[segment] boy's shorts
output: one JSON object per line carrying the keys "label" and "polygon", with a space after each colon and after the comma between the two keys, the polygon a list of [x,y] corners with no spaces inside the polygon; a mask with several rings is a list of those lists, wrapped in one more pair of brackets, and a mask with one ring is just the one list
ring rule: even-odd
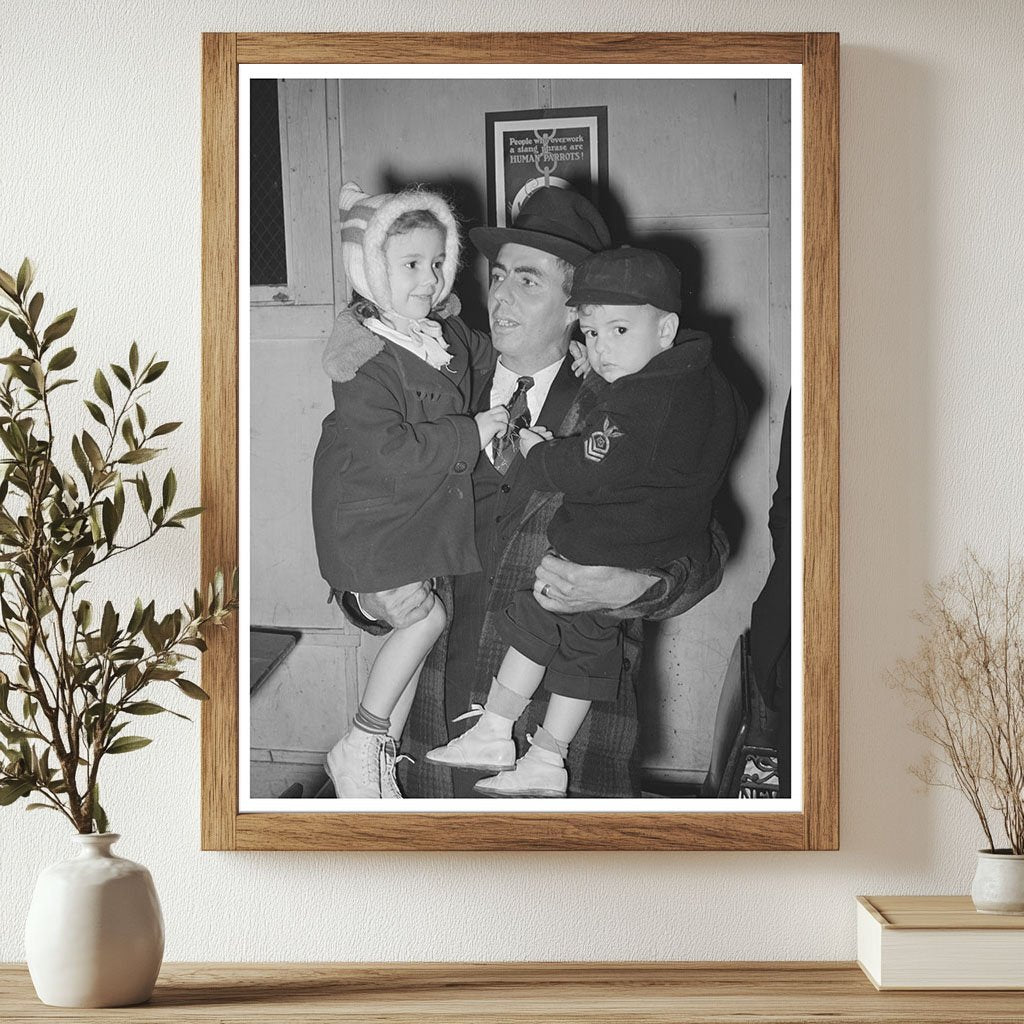
{"label": "boy's shorts", "polygon": [[623,661],[623,621],[601,612],[566,614],[551,612],[541,607],[530,590],[520,590],[498,618],[497,629],[503,639],[531,661],[546,666],[544,685],[549,692],[583,700],[612,701],[616,698]]}

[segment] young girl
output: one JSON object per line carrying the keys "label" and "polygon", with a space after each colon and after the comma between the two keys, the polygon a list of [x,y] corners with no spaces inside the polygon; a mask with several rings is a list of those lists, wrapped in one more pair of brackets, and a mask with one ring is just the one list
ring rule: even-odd
{"label": "young girl", "polygon": [[[324,355],[324,367],[333,382],[334,410],[325,418],[314,462],[312,504],[319,569],[336,594],[378,592],[440,576],[470,573],[481,569],[474,544],[474,508],[471,474],[480,450],[508,426],[508,412],[501,406],[471,416],[480,387],[494,364],[488,336],[472,331],[451,311],[450,295],[460,257],[458,231],[452,211],[439,195],[420,189],[369,197],[355,183],[347,183],[340,196],[342,255],[354,300],[337,321]],[[400,734],[421,664],[446,625],[446,613],[436,595],[427,616],[414,624],[391,632],[375,659],[351,730],[328,753],[326,767],[339,798],[401,798],[394,776],[395,740]]]}

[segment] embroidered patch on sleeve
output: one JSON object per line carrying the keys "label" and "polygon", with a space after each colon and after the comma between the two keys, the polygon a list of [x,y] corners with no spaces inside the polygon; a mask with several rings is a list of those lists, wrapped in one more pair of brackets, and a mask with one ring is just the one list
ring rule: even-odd
{"label": "embroidered patch on sleeve", "polygon": [[599,462],[609,453],[613,439],[624,436],[624,432],[610,422],[606,415],[602,429],[593,432],[585,441],[584,448],[585,457],[590,461]]}

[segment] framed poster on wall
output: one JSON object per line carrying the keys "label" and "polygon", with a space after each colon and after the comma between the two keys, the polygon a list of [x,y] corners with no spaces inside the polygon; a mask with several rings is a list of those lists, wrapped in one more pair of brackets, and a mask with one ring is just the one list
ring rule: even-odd
{"label": "framed poster on wall", "polygon": [[540,187],[572,188],[599,206],[607,188],[607,106],[584,108],[538,109],[487,113],[485,141],[487,159],[488,223],[502,228],[515,220],[525,200]]}
{"label": "framed poster on wall", "polygon": [[[243,600],[237,635],[215,639],[204,661],[204,684],[213,696],[203,718],[203,845],[215,849],[835,849],[838,842],[838,38],[832,35],[274,35],[204,35],[203,570],[238,561]],[[407,754],[390,800],[338,799],[323,779],[322,760],[352,720],[382,638],[342,617],[318,571],[308,505],[313,456],[333,392],[321,366],[354,291],[343,252],[349,221],[337,198],[349,180],[380,201],[415,183],[443,196],[455,211],[464,242],[457,282],[462,321],[491,342],[500,366],[526,313],[499,308],[506,257],[471,240],[504,238],[535,191],[551,185],[586,198],[607,228],[609,242],[657,250],[681,271],[683,325],[710,343],[713,358],[743,401],[735,451],[716,503],[713,547],[722,569],[698,603],[670,619],[661,614],[681,570],[651,567],[629,623],[618,693],[607,706],[595,703],[570,748],[565,798],[478,799],[458,769],[440,768],[424,755],[466,727],[452,724],[470,701],[453,682],[471,661],[486,694],[498,584],[476,605],[460,597],[460,578],[432,582],[449,624],[395,720],[407,716],[390,755]],[[539,576],[546,519],[531,519],[555,494],[524,499],[500,559],[519,557],[517,585],[568,599],[569,582]],[[772,598],[788,659],[773,691],[754,680],[746,635],[755,609],[782,567],[795,583]],[[755,732],[768,718],[787,740],[788,788],[758,778],[757,765],[777,766]],[[792,476],[792,527],[780,527],[783,466]],[[744,778],[747,793],[773,799],[741,799],[730,782]],[[529,742],[518,728],[513,741],[520,756]],[[256,202],[278,206],[265,218]]]}

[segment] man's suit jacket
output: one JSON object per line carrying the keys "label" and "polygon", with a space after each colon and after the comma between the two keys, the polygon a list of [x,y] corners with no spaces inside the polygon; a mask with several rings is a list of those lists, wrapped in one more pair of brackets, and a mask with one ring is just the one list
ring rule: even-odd
{"label": "man's suit jacket", "polygon": [[[502,552],[520,522],[527,503],[533,494],[535,485],[528,482],[522,470],[525,461],[517,449],[507,473],[503,475],[496,470],[487,455],[482,451],[473,471],[474,498],[476,510],[476,543],[484,574],[491,581]],[[563,362],[552,383],[536,422],[555,433],[559,432],[580,389],[580,382],[571,369],[572,360],[570,355]],[[482,393],[480,409],[490,408],[490,381]]]}

